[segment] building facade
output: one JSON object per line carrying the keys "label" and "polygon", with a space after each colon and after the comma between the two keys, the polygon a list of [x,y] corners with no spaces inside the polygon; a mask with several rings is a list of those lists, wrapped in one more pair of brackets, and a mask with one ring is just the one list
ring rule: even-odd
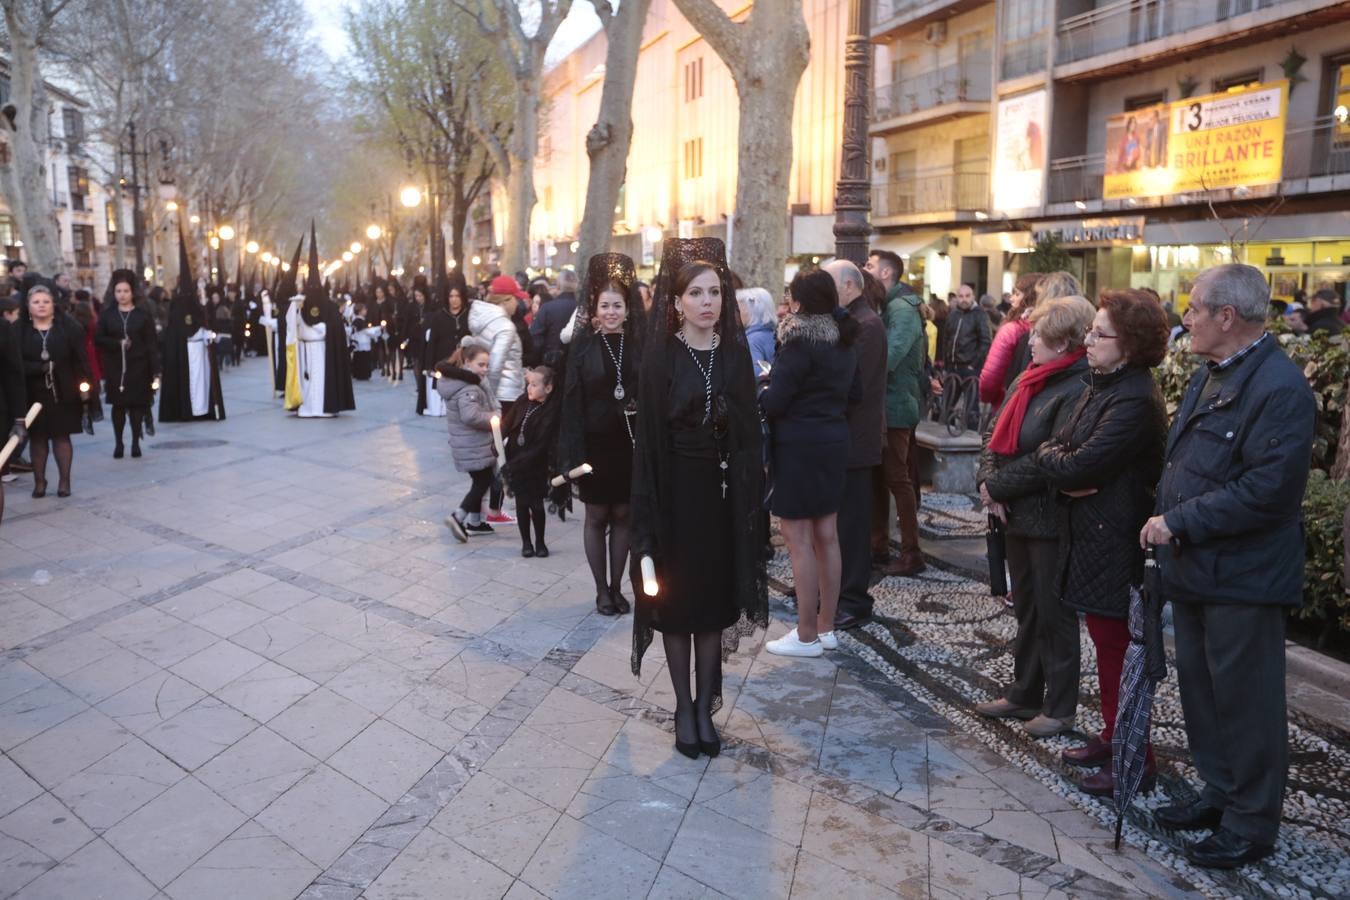
{"label": "building facade", "polygon": [[[662,236],[714,236],[735,242],[728,228],[736,197],[738,120],[736,87],[717,55],[679,13],[671,0],[653,0],[639,57],[632,112],[635,131],[628,161],[628,176],[617,208],[614,247],[647,268],[656,261]],[[794,133],[794,157],[790,180],[790,254],[801,260],[833,253],[833,194],[839,165],[843,108],[843,54],[848,8],[845,0],[804,0],[804,11],[811,36],[811,58],[800,83],[793,120],[782,124]],[[544,79],[547,108],[535,170],[537,201],[531,224],[531,261],[535,270],[576,264],[574,244],[583,212],[590,161],[585,150],[585,135],[598,118],[607,40],[601,32],[552,67]],[[734,17],[744,16],[751,3],[718,1]]]}
{"label": "building facade", "polygon": [[[87,287],[103,285],[112,270],[117,218],[114,214],[114,193],[106,182],[114,150],[91,138],[85,125],[89,105],[73,94],[48,82],[46,86],[49,103],[49,134],[47,148],[47,182],[66,268],[76,282]],[[0,249],[5,259],[0,260],[0,277],[7,275],[6,260],[26,258],[22,235],[5,196],[0,195]],[[0,58],[0,107],[8,103],[10,83],[7,65]],[[126,240],[130,246],[132,222],[130,201],[124,201],[121,221],[128,231]],[[8,146],[0,136],[0,154],[9,154]]]}
{"label": "building facade", "polygon": [[1148,287],[1184,306],[1195,274],[1216,262],[1242,261],[1264,269],[1278,298],[1331,285],[1345,294],[1350,268],[1350,3],[1333,0],[902,0],[874,0],[872,30],[876,53],[873,141],[873,244],[906,255],[912,285],[943,296],[964,280],[993,295],[1008,290],[1027,250],[1048,237],[1067,250],[1087,292],[1122,286]]}

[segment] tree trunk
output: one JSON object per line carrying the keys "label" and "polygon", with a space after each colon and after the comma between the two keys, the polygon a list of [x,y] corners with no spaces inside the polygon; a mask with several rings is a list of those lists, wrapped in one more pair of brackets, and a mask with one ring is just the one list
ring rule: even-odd
{"label": "tree trunk", "polygon": [[792,125],[797,87],[809,59],[810,40],[799,0],[754,4],[745,22],[733,23],[713,0],[675,0],[676,6],[705,39],[732,73],[739,96],[738,166],[736,208],[730,226],[734,235],[730,264],[746,284],[766,288],[776,296],[781,290],[788,248],[789,178],[793,156]]}
{"label": "tree trunk", "polygon": [[456,261],[456,267],[462,271],[464,266],[463,247],[463,236],[469,212],[470,201],[465,195],[465,176],[461,171],[455,171],[450,178],[451,224],[451,258]]}
{"label": "tree trunk", "polygon": [[590,162],[585,208],[580,230],[578,262],[585,267],[590,256],[610,250],[616,206],[620,191],[626,179],[626,165],[631,146],[633,127],[631,112],[637,64],[643,31],[651,0],[625,0],[605,23],[607,45],[604,82],[597,121],[588,134],[586,144]]}
{"label": "tree trunk", "polygon": [[8,165],[0,166],[0,181],[15,217],[18,231],[26,251],[26,258],[32,270],[52,277],[65,269],[53,203],[47,187],[48,103],[38,61],[37,47],[32,34],[26,29],[11,4],[5,4],[5,19],[10,41],[11,102],[16,108],[15,129],[11,131],[6,120],[1,124],[11,144],[11,160]]}
{"label": "tree trunk", "polygon": [[503,273],[512,275],[525,269],[529,262],[530,221],[537,199],[534,187],[533,169],[538,149],[538,132],[541,101],[537,79],[518,82],[516,97],[516,121],[507,146],[508,170],[506,183],[508,198],[507,221],[505,229],[501,268]]}

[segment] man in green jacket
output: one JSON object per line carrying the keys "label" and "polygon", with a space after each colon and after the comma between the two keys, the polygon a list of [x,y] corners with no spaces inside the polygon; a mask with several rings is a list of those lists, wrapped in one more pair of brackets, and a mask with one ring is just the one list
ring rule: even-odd
{"label": "man in green jacket", "polygon": [[[887,337],[887,378],[885,408],[887,435],[880,478],[874,481],[873,524],[872,536],[874,557],[884,564],[882,571],[887,576],[909,576],[924,571],[925,565],[919,543],[917,514],[918,504],[916,486],[911,475],[910,462],[914,430],[920,418],[920,391],[924,354],[924,326],[919,307],[922,301],[901,279],[905,267],[899,256],[888,250],[872,250],[865,268],[881,281],[887,292],[882,315]],[[901,552],[897,560],[889,560],[889,509],[892,496],[895,502],[900,533]]]}

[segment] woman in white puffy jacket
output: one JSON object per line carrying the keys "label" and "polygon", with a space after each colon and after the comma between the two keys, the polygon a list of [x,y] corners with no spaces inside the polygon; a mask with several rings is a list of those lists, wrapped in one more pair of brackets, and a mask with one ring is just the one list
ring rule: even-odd
{"label": "woman in white puffy jacket", "polygon": [[498,304],[488,300],[479,300],[471,303],[468,314],[468,325],[470,333],[488,344],[490,353],[487,379],[494,395],[506,408],[524,393],[523,353],[520,341],[513,322]]}
{"label": "woman in white puffy jacket", "polygon": [[[500,404],[504,422],[514,402],[524,394],[523,348],[514,323],[502,305],[516,303],[516,295],[505,293],[503,278],[518,290],[513,279],[508,276],[499,276],[493,283],[487,299],[471,302],[468,314],[468,327],[471,335],[488,345],[490,354],[487,377],[491,392]],[[493,480],[489,494],[487,522],[491,524],[504,524],[514,520],[502,513],[503,491],[500,473]]]}

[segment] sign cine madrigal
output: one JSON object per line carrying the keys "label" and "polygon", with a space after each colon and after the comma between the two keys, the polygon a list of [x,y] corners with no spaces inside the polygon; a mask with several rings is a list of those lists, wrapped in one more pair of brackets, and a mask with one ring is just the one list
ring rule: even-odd
{"label": "sign cine madrigal", "polygon": [[1164,196],[1208,190],[1272,184],[1281,181],[1288,83],[1284,80],[1142,108],[1111,117],[1107,122],[1103,195],[1105,199]]}

